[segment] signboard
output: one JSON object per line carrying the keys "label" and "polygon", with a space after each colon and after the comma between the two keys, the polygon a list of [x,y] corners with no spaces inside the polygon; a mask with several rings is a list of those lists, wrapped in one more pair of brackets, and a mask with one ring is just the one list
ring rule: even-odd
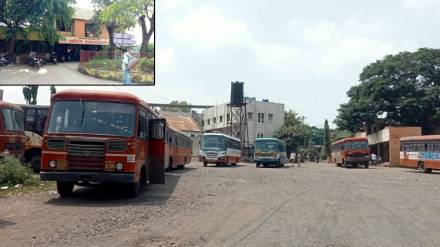
{"label": "signboard", "polygon": [[114,38],[114,42],[118,47],[135,46],[136,44],[135,36],[133,34],[119,33],[115,33]]}
{"label": "signboard", "polygon": [[84,38],[74,37],[62,36],[58,43],[61,44],[69,44],[88,45],[109,45],[109,39],[105,39],[89,38]]}

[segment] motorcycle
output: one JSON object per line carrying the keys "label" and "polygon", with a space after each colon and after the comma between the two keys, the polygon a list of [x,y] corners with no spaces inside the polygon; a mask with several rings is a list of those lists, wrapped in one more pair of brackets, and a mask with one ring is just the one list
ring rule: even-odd
{"label": "motorcycle", "polygon": [[50,55],[48,60],[46,61],[48,62],[56,65],[58,63],[57,54],[54,52],[53,51]]}
{"label": "motorcycle", "polygon": [[0,66],[5,66],[10,64],[11,62],[7,59],[7,55],[4,55],[0,57]]}

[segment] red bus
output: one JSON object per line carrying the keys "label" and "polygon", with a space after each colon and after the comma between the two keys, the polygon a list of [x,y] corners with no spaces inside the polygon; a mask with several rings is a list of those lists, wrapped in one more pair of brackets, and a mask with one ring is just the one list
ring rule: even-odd
{"label": "red bus", "polygon": [[17,105],[1,101],[0,100],[0,153],[6,152],[13,155],[17,156],[21,159],[23,158],[26,138],[23,125],[23,110]]}
{"label": "red bus", "polygon": [[165,166],[167,171],[176,168],[184,168],[186,164],[190,163],[192,156],[192,138],[186,135],[182,132],[175,129],[170,126],[167,126],[166,130],[166,134],[165,141],[166,139],[165,148]]}
{"label": "red bus", "polygon": [[421,172],[426,173],[430,173],[434,170],[440,170],[440,135],[428,135],[424,136],[419,136],[405,137],[400,139],[400,165],[404,167],[413,168],[417,168]]}
{"label": "red bus", "polygon": [[67,196],[71,195],[74,185],[86,184],[90,182],[115,182],[125,184],[131,196],[137,196],[142,186],[147,183],[155,183],[164,184],[165,177],[164,170],[165,131],[166,123],[149,105],[135,96],[125,93],[117,92],[87,91],[69,90],[54,94],[43,137],[41,168],[40,176],[42,180],[56,181],[58,193],[62,196]]}
{"label": "red bus", "polygon": [[368,168],[370,159],[369,155],[368,138],[346,138],[335,142],[331,144],[332,155],[332,159],[338,166],[342,166],[346,167],[351,166],[357,166],[362,165],[366,168]]}

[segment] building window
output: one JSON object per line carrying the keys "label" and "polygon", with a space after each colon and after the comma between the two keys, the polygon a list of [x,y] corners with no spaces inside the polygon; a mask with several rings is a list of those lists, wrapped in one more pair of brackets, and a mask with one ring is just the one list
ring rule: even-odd
{"label": "building window", "polygon": [[248,119],[251,120],[252,120],[253,116],[253,113],[252,112],[248,112]]}
{"label": "building window", "polygon": [[216,122],[216,118],[214,116],[213,120],[213,124],[217,123]]}
{"label": "building window", "polygon": [[260,123],[264,123],[264,113],[258,113],[258,122]]}
{"label": "building window", "polygon": [[210,119],[208,119],[207,122],[208,125],[210,125]]}
{"label": "building window", "polygon": [[269,122],[273,122],[273,114],[268,114],[268,120]]}
{"label": "building window", "polygon": [[223,116],[220,116],[219,118],[219,122],[222,123],[223,121]]}
{"label": "building window", "polygon": [[257,133],[257,138],[263,138],[264,137],[263,133]]}
{"label": "building window", "polygon": [[230,114],[228,112],[227,116],[227,120],[229,123],[230,119]]}
{"label": "building window", "polygon": [[205,121],[202,121],[202,128],[205,124]]}

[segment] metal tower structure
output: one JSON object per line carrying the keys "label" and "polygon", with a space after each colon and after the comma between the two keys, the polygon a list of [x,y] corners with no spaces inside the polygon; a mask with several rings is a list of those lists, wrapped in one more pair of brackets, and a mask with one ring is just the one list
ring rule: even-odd
{"label": "metal tower structure", "polygon": [[247,103],[244,99],[243,86],[244,82],[231,82],[231,101],[227,105],[227,114],[226,118],[227,122],[226,133],[227,134],[241,140],[241,149],[243,155],[248,156],[249,144],[248,126],[247,119],[247,111],[246,107]]}

